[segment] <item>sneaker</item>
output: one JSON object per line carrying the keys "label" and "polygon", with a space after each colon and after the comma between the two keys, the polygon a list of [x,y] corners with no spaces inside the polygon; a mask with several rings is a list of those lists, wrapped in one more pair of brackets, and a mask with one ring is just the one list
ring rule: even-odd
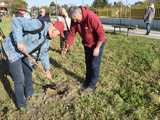
{"label": "sneaker", "polygon": [[94,89],[89,87],[85,89],[84,88],[84,92],[90,93],[95,91],[94,90]]}
{"label": "sneaker", "polygon": [[90,87],[87,87],[87,88],[82,91],[81,92],[82,97],[84,95],[88,95],[94,92],[96,90]]}
{"label": "sneaker", "polygon": [[25,107],[19,107],[18,109],[19,111],[25,113],[23,112],[27,112],[27,108]]}
{"label": "sneaker", "polygon": [[86,89],[87,87],[88,89],[88,85],[84,82],[80,85],[80,91],[82,91]]}

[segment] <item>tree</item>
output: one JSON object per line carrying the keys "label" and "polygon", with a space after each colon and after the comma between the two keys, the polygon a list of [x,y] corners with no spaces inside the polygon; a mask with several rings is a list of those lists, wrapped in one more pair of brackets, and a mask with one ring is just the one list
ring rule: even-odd
{"label": "tree", "polygon": [[101,7],[110,6],[110,3],[109,5],[108,0],[94,0],[93,5],[92,3],[92,7]]}
{"label": "tree", "polygon": [[144,5],[144,2],[140,1],[137,2],[133,5],[135,6],[139,6]]}
{"label": "tree", "polygon": [[56,6],[55,2],[51,2],[50,5],[51,6]]}
{"label": "tree", "polygon": [[60,6],[61,5],[54,3],[56,2],[51,2],[50,5],[50,11],[51,15],[57,15],[58,13],[58,9]]}
{"label": "tree", "polygon": [[69,6],[66,4],[65,4],[61,7],[63,7],[67,10],[69,10]]}
{"label": "tree", "polygon": [[122,3],[124,2],[119,1],[118,2],[114,2],[114,5],[115,7],[119,7],[126,6]]}

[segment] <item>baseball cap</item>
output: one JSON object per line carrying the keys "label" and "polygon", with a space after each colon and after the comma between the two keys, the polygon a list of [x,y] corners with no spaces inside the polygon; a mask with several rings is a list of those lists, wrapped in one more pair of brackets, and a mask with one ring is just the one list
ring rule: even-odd
{"label": "baseball cap", "polygon": [[17,8],[17,10],[26,11],[27,13],[27,9],[25,5],[23,4],[19,4]]}

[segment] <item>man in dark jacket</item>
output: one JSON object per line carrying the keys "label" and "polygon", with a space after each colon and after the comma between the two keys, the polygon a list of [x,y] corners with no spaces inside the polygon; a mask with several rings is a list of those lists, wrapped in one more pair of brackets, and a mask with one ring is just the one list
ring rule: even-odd
{"label": "man in dark jacket", "polygon": [[74,40],[74,38],[77,32],[79,33],[82,38],[82,42],[84,47],[85,55],[86,73],[86,77],[81,87],[81,90],[86,92],[95,90],[96,86],[96,83],[99,77],[100,65],[102,55],[105,41],[106,41],[105,34],[103,27],[99,18],[97,15],[86,7],[75,7],[70,9],[69,15],[72,20],[71,25],[70,31],[69,31],[65,45],[64,52],[65,53],[72,44]]}
{"label": "man in dark jacket", "polygon": [[153,4],[152,2],[148,8],[147,8],[145,12],[144,21],[146,24],[146,31],[147,29],[146,35],[149,35],[151,28],[151,24],[154,18],[155,14],[154,2]]}

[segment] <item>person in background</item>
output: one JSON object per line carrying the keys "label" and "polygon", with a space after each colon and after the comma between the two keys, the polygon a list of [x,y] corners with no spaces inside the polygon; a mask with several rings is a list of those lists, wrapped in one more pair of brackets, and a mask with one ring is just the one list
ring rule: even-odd
{"label": "person in background", "polygon": [[149,34],[151,30],[151,25],[153,20],[155,16],[155,12],[154,3],[150,3],[150,5],[145,11],[144,21],[146,24],[146,35],[150,35]]}
{"label": "person in background", "polygon": [[67,35],[70,29],[71,21],[70,17],[69,17],[67,12],[65,8],[61,7],[59,9],[59,15],[58,20],[63,22],[64,24],[64,39],[62,36],[60,39],[60,44],[61,52],[62,54],[62,50],[64,46],[65,41],[67,37]]}
{"label": "person in background", "polygon": [[39,15],[38,15],[37,19],[48,22],[51,22],[51,20],[48,12],[46,12],[46,8],[45,7],[41,7],[39,11]]}
{"label": "person in background", "polygon": [[73,43],[77,32],[79,33],[82,38],[82,42],[84,47],[85,56],[86,72],[86,76],[85,80],[81,86],[81,89],[79,89],[85,93],[92,92],[96,89],[96,84],[99,77],[100,67],[101,60],[104,47],[106,39],[104,30],[101,22],[99,18],[94,12],[90,10],[86,7],[81,7],[83,6],[79,7],[76,7],[70,8],[69,15],[71,19],[71,27],[69,32],[67,36],[67,41],[66,39],[65,45],[63,50],[63,54],[65,54],[69,48]]}
{"label": "person in background", "polygon": [[4,53],[7,58],[9,67],[9,71],[14,82],[14,88],[16,101],[16,105],[19,109],[23,111],[26,110],[26,103],[27,99],[33,96],[33,91],[32,74],[32,70],[31,61],[27,55],[37,53],[37,57],[43,66],[44,72],[43,74],[47,76],[45,77],[52,80],[52,77],[50,71],[50,65],[48,52],[49,46],[49,39],[52,39],[59,35],[63,36],[64,26],[62,22],[58,21],[54,22],[54,24],[46,22],[43,22],[37,19],[27,18],[19,16],[15,17],[13,17],[11,25],[12,28],[11,33],[3,42],[2,45]]}

